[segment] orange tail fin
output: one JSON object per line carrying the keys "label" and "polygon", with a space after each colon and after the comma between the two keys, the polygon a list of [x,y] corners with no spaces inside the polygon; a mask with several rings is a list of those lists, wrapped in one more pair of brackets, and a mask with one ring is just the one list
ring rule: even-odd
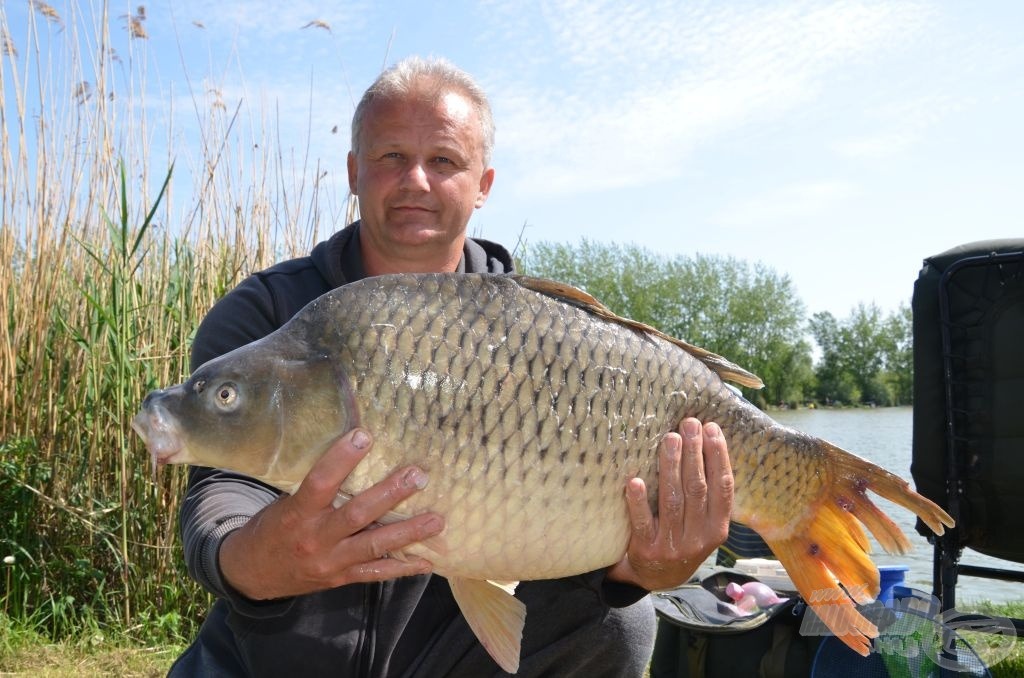
{"label": "orange tail fin", "polygon": [[865,524],[882,547],[889,553],[905,553],[911,545],[898,526],[875,505],[865,493],[869,490],[913,512],[937,535],[942,535],[946,527],[954,527],[954,521],[942,508],[913,490],[906,480],[864,459],[824,441],[820,441],[841,489],[836,494],[837,501],[847,501],[846,508]]}
{"label": "orange tail fin", "polygon": [[870,648],[870,640],[878,635],[877,627],[858,612],[854,602],[865,603],[873,599],[879,592],[879,577],[877,569],[867,555],[868,544],[862,528],[851,515],[833,504],[823,503],[813,513],[813,521],[793,530],[789,537],[777,540],[766,539],[767,543],[781,562],[803,598],[831,631],[852,649],[866,656]]}
{"label": "orange tail fin", "polygon": [[861,523],[866,526],[884,549],[892,553],[905,553],[911,544],[898,526],[875,505],[866,494],[870,490],[914,512],[940,536],[945,526],[952,527],[954,523],[948,514],[932,502],[913,491],[905,480],[863,459],[823,441],[818,441],[831,482],[825,485],[827,491],[810,505],[799,523],[783,529],[767,530],[766,541],[781,562],[800,593],[828,628],[849,647],[866,656],[870,649],[870,640],[878,635],[876,626],[858,612],[855,604],[864,604],[879,594],[879,576],[877,568],[868,556],[869,543]]}

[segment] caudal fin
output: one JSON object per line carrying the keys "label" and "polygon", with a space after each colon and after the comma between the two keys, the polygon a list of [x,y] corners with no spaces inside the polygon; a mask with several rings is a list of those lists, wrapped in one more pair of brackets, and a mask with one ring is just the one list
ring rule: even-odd
{"label": "caudal fin", "polygon": [[878,635],[877,627],[857,611],[856,605],[872,601],[879,594],[879,576],[877,568],[868,556],[869,543],[862,525],[866,527],[885,550],[891,553],[905,553],[912,545],[899,527],[875,505],[866,492],[870,490],[914,512],[937,534],[954,525],[952,518],[933,502],[913,491],[905,480],[863,459],[823,441],[816,441],[817,453],[822,455],[822,471],[830,476],[820,496],[814,499],[796,525],[766,530],[766,542],[784,566],[800,593],[827,627],[849,647],[866,656],[870,649],[870,640]]}
{"label": "caudal fin", "polygon": [[836,472],[842,492],[852,500],[848,510],[863,522],[887,552],[901,554],[908,551],[911,545],[897,525],[874,504],[865,494],[869,490],[913,512],[937,535],[943,535],[946,527],[952,527],[956,524],[949,514],[933,502],[914,491],[906,480],[868,461],[839,448],[825,441],[820,441]]}

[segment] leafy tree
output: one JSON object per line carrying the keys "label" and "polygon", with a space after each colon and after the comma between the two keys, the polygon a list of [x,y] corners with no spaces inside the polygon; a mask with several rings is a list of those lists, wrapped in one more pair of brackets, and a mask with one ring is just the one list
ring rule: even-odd
{"label": "leafy tree", "polygon": [[846,373],[843,356],[843,340],[838,320],[829,312],[820,312],[813,315],[809,323],[810,330],[821,351],[821,358],[816,369],[818,399],[827,404],[838,402],[842,403],[859,402],[860,394]]}
{"label": "leafy tree", "polygon": [[913,357],[912,312],[910,306],[904,303],[886,319],[883,329],[886,371],[886,382],[895,399],[895,404],[910,404],[913,399]]}
{"label": "leafy tree", "polygon": [[854,308],[849,317],[841,321],[828,312],[816,313],[810,321],[810,329],[823,354],[817,369],[818,397],[826,402],[890,405],[910,403],[912,394],[911,310],[905,305],[885,318],[877,306],[861,304]]}

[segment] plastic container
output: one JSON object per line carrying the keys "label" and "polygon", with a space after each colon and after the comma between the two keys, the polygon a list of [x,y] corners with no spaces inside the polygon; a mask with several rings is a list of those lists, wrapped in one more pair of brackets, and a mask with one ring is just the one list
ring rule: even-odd
{"label": "plastic container", "polygon": [[893,603],[893,588],[904,584],[906,574],[909,569],[907,565],[891,565],[887,566],[879,566],[880,582],[880,591],[877,598],[877,601],[888,607],[892,607]]}
{"label": "plastic container", "polygon": [[738,559],[733,568],[741,573],[749,575],[771,587],[777,592],[795,592],[796,588],[786,571],[778,560],[761,558],[752,558],[748,559]]}
{"label": "plastic container", "polygon": [[750,558],[746,559],[738,559],[734,565],[734,569],[754,577],[777,576],[781,573],[785,572],[778,560],[761,558]]}

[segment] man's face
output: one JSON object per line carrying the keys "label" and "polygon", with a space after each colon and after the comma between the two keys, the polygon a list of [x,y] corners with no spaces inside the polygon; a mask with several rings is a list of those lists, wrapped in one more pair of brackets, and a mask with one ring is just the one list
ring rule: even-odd
{"label": "man's face", "polygon": [[350,189],[358,196],[364,244],[383,256],[397,260],[414,258],[425,250],[445,248],[460,250],[467,225],[473,210],[485,204],[495,172],[483,166],[483,152],[479,119],[469,100],[461,94],[450,92],[439,97],[414,96],[374,102],[367,112],[361,133],[359,154],[349,153],[348,165]]}

